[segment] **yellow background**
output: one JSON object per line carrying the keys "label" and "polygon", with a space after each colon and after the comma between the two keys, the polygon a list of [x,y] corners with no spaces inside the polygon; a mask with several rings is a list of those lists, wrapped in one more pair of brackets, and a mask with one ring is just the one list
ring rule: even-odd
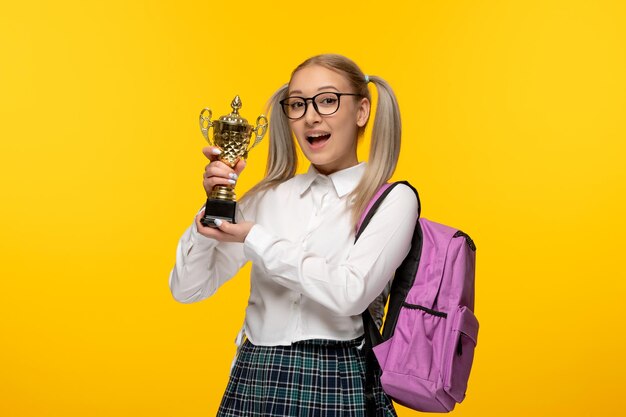
{"label": "yellow background", "polygon": [[[395,179],[409,179],[421,192],[424,217],[461,228],[478,244],[476,312],[482,326],[467,398],[454,412],[457,416],[623,416],[625,353],[623,246],[625,227],[626,8],[623,1],[325,1],[202,2],[198,1],[37,1],[4,3],[0,13],[1,185],[0,416],[212,416],[224,390],[247,297],[247,268],[209,300],[190,305],[175,303],[167,285],[178,239],[204,201],[201,178],[205,162],[197,119],[200,108],[211,105],[216,116],[227,113],[234,94],[242,95],[244,116],[254,121],[272,92],[287,80],[293,67],[312,54],[337,51],[354,59],[366,73],[385,77],[397,92],[403,117],[403,150]],[[253,153],[237,188],[240,195],[263,177],[268,140]],[[399,407],[400,417],[419,414]]]}

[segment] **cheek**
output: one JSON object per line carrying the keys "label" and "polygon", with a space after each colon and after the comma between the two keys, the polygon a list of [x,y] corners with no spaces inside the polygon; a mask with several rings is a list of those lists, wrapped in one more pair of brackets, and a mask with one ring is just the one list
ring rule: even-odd
{"label": "cheek", "polygon": [[291,122],[290,120],[289,125],[291,132],[295,137],[297,141],[300,141],[302,136],[302,130],[299,126],[297,122]]}
{"label": "cheek", "polygon": [[345,148],[350,148],[356,143],[358,134],[358,127],[354,124],[352,120],[346,120],[338,131],[341,137],[341,146]]}
{"label": "cheek", "polygon": [[304,152],[306,148],[305,144],[307,143],[306,139],[304,137],[304,130],[303,128],[299,128],[296,123],[290,123],[291,132],[295,138],[298,147]]}

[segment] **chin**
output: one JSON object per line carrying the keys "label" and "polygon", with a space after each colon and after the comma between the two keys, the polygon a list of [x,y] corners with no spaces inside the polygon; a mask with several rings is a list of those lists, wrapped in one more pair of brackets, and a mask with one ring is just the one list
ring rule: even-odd
{"label": "chin", "polygon": [[332,163],[329,159],[324,157],[323,155],[316,154],[310,155],[306,155],[305,153],[305,155],[310,163],[316,166],[322,166],[328,165]]}

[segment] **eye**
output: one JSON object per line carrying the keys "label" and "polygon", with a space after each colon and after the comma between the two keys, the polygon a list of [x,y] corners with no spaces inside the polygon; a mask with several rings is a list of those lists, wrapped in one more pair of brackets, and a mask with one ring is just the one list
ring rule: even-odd
{"label": "eye", "polygon": [[302,108],[304,106],[304,102],[303,100],[293,99],[295,100],[290,100],[287,102],[287,106],[292,110],[294,110]]}
{"label": "eye", "polygon": [[317,98],[316,102],[320,105],[325,106],[335,106],[338,100],[337,96],[333,94],[327,94]]}

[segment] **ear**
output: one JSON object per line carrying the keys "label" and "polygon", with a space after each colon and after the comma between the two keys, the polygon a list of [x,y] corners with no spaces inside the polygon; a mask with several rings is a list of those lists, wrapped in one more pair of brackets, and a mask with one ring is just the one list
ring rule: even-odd
{"label": "ear", "polygon": [[371,105],[369,100],[366,98],[361,98],[358,104],[357,111],[357,117],[356,124],[361,128],[365,126],[369,118]]}

